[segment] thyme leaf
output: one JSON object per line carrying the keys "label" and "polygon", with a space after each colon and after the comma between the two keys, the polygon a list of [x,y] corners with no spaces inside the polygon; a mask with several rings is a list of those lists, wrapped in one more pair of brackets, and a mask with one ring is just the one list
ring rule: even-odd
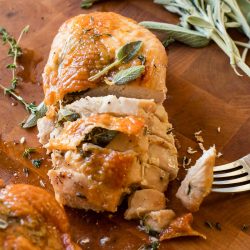
{"label": "thyme leaf", "polygon": [[30,158],[31,157],[31,153],[37,152],[36,151],[36,149],[34,148],[26,148],[23,153],[23,157],[26,158]]}
{"label": "thyme leaf", "polygon": [[27,103],[21,96],[17,95],[13,89],[12,88],[8,88],[4,87],[1,83],[0,86],[0,88],[3,89],[4,93],[10,95],[16,99],[17,100],[24,105],[27,111],[33,114],[37,111],[37,106],[33,103]]}
{"label": "thyme leaf", "polygon": [[41,168],[40,167],[42,163],[42,159],[34,159],[31,161],[33,166],[37,168]]}

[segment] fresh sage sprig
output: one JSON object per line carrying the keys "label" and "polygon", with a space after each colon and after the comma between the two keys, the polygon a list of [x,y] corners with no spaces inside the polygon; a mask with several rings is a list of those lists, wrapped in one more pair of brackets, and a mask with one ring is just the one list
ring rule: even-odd
{"label": "fresh sage sprig", "polygon": [[98,0],[82,0],[81,4],[81,8],[86,9],[90,8],[94,3],[100,1]]}
{"label": "fresh sage sprig", "polygon": [[114,84],[120,85],[125,84],[134,80],[140,77],[145,70],[145,66],[144,65],[140,65],[138,66],[134,66],[124,70],[119,71],[113,78],[112,81],[113,85]]}
{"label": "fresh sage sprig", "polygon": [[[154,22],[143,22],[142,25],[149,28],[164,32],[169,37],[194,47],[200,47],[208,44],[209,40],[213,40],[224,52],[230,59],[230,63],[236,74],[241,75],[236,68],[240,68],[247,76],[250,76],[250,68],[245,62],[246,55],[249,48],[249,43],[245,43],[235,42],[230,36],[227,31],[228,28],[240,28],[249,39],[250,30],[249,23],[250,3],[246,0],[197,0],[155,0],[154,2],[163,5],[166,10],[180,15],[180,21],[179,25],[172,25]],[[245,47],[244,51],[241,55],[236,45]]]}
{"label": "fresh sage sprig", "polygon": [[16,76],[17,62],[17,58],[21,56],[22,54],[22,50],[20,46],[19,45],[21,39],[24,34],[28,32],[29,28],[29,25],[25,26],[27,27],[24,27],[19,36],[17,40],[9,34],[4,28],[0,27],[0,33],[3,44],[7,44],[6,43],[10,46],[9,47],[8,55],[12,57],[13,58],[13,62],[12,63],[7,65],[6,67],[12,71],[12,75],[11,86],[12,89],[15,89],[18,83],[18,77]]}
{"label": "fresh sage sprig", "polygon": [[142,45],[142,41],[133,41],[135,42],[130,42],[121,47],[118,51],[116,55],[115,61],[111,64],[107,66],[102,70],[100,72],[93,76],[88,79],[90,81],[94,81],[105,75],[113,68],[123,63],[127,63],[135,57],[138,53]]}

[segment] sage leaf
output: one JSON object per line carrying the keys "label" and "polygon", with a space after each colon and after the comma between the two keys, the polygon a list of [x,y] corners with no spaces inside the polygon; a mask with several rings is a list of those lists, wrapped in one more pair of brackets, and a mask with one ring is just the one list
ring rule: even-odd
{"label": "sage leaf", "polygon": [[117,55],[117,59],[122,62],[127,63],[137,55],[142,45],[142,41],[134,41],[136,42],[131,42],[126,44],[118,50]]}
{"label": "sage leaf", "polygon": [[58,123],[67,121],[71,121],[72,122],[78,119],[79,117],[80,119],[80,115],[78,113],[65,109],[60,109],[58,113]]}
{"label": "sage leaf", "polygon": [[112,80],[113,83],[118,85],[123,84],[125,84],[134,80],[141,76],[144,71],[145,71],[145,66],[143,65],[139,65],[141,66],[134,66],[124,70],[122,70],[115,75]]}
{"label": "sage leaf", "polygon": [[195,16],[190,16],[187,18],[187,22],[195,26],[201,27],[204,28],[213,29],[213,28],[212,24],[199,17]]}
{"label": "sage leaf", "polygon": [[94,81],[101,77],[101,76],[106,75],[109,71],[111,69],[119,65],[124,62],[125,63],[126,63],[133,59],[138,53],[142,45],[142,41],[134,41],[136,42],[131,42],[126,44],[120,48],[119,49],[116,55],[116,57],[115,61],[111,64],[107,66],[95,75],[87,79],[90,81]]}
{"label": "sage leaf", "polygon": [[175,42],[176,41],[172,38],[170,37],[166,39],[162,42],[162,43],[165,48],[167,48],[170,44]]}
{"label": "sage leaf", "polygon": [[187,29],[183,27],[177,25],[165,23],[147,21],[139,23],[143,26],[149,29],[160,31],[161,31],[167,34],[167,36],[173,38],[173,39],[183,43],[192,47],[203,47],[209,44],[210,39],[207,38],[207,37],[200,33],[196,31]]}
{"label": "sage leaf", "polygon": [[94,3],[100,1],[98,0],[82,0],[81,4],[81,8],[86,9],[90,8]]}
{"label": "sage leaf", "polygon": [[237,0],[238,5],[242,13],[246,19],[249,25],[250,25],[250,4],[249,0]]}
{"label": "sage leaf", "polygon": [[27,119],[21,126],[26,129],[26,128],[30,128],[36,126],[37,122],[37,120],[43,117],[43,115],[44,117],[47,111],[47,108],[45,104],[43,103],[45,102],[41,102],[36,108],[34,112],[30,114],[30,115]]}
{"label": "sage leaf", "polygon": [[83,142],[86,142],[103,147],[107,146],[114,138],[118,133],[118,131],[105,129],[106,128],[96,127],[92,129],[92,131],[87,134],[86,135]]}

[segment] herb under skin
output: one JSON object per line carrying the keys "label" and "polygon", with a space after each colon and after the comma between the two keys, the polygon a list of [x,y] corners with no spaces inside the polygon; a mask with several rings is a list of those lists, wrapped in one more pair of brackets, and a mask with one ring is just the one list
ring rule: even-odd
{"label": "herb under skin", "polygon": [[71,110],[64,109],[60,109],[60,111],[58,113],[58,123],[62,123],[68,121],[72,121],[70,122],[76,121],[79,117],[80,119],[80,115],[78,113],[70,111]]}
{"label": "herb under skin", "polygon": [[[181,0],[155,0],[155,3],[162,4],[164,8],[171,12],[176,13],[181,16],[179,25],[171,25],[175,28],[171,29],[163,28],[164,23],[150,22],[144,22],[141,24],[151,29],[161,30],[170,36],[171,35],[175,40],[182,39],[182,42],[188,41],[196,45],[193,40],[199,37],[208,40],[206,41],[213,40],[218,45],[229,58],[231,66],[237,75],[241,75],[238,71],[238,67],[248,76],[250,77],[250,68],[245,62],[247,52],[249,48],[249,43],[245,45],[241,44],[245,49],[241,55],[236,45],[238,44],[229,35],[226,28],[241,28],[246,36],[250,39],[249,12],[250,8],[250,4],[243,0],[228,0],[206,1],[202,0],[198,1],[188,0],[185,1]],[[178,28],[179,38],[174,36]],[[180,36],[182,32],[184,36]],[[167,26],[171,24],[164,24]],[[193,33],[189,35],[190,31]],[[168,33],[172,31],[172,34]]]}
{"label": "herb under skin", "polygon": [[112,69],[122,64],[123,63],[127,63],[133,59],[138,53],[142,45],[142,41],[134,41],[136,42],[131,42],[126,44],[119,49],[116,55],[115,61],[109,65],[105,67],[105,68],[95,75],[89,78],[88,80],[91,81],[95,81],[101,77],[105,75]]}
{"label": "herb under skin", "polygon": [[18,77],[16,76],[17,62],[17,58],[21,56],[22,54],[22,50],[20,46],[19,45],[21,39],[24,34],[28,32],[29,28],[28,24],[26,27],[24,27],[19,36],[17,40],[8,33],[7,30],[1,27],[0,28],[0,33],[3,43],[4,44],[8,44],[9,46],[9,48],[8,55],[13,58],[13,62],[12,63],[7,65],[6,67],[12,71],[11,89],[15,89],[17,87],[18,81]]}
{"label": "herb under skin", "polygon": [[86,135],[83,142],[86,142],[103,147],[107,146],[114,138],[118,133],[118,131],[110,130],[103,128],[99,127],[95,127],[91,132]]}

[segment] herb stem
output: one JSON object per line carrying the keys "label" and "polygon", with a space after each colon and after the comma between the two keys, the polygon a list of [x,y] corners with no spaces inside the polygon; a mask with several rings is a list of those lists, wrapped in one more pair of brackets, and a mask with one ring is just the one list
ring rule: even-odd
{"label": "herb stem", "polygon": [[109,71],[110,70],[115,67],[119,65],[121,62],[121,60],[117,60],[115,61],[111,64],[106,67],[98,73],[97,74],[93,76],[88,79],[90,81],[94,81],[101,77],[102,76],[108,73]]}
{"label": "herb stem", "polygon": [[30,112],[31,113],[35,113],[36,111],[35,105],[31,103],[27,103],[22,97],[16,94],[13,90],[14,89],[4,87],[1,83],[0,85],[0,89],[1,88],[5,91],[3,92],[12,96],[21,103],[25,106],[26,110]]}
{"label": "herb stem", "polygon": [[250,49],[250,43],[246,43],[238,41],[235,41],[235,44],[240,46],[243,47]]}

